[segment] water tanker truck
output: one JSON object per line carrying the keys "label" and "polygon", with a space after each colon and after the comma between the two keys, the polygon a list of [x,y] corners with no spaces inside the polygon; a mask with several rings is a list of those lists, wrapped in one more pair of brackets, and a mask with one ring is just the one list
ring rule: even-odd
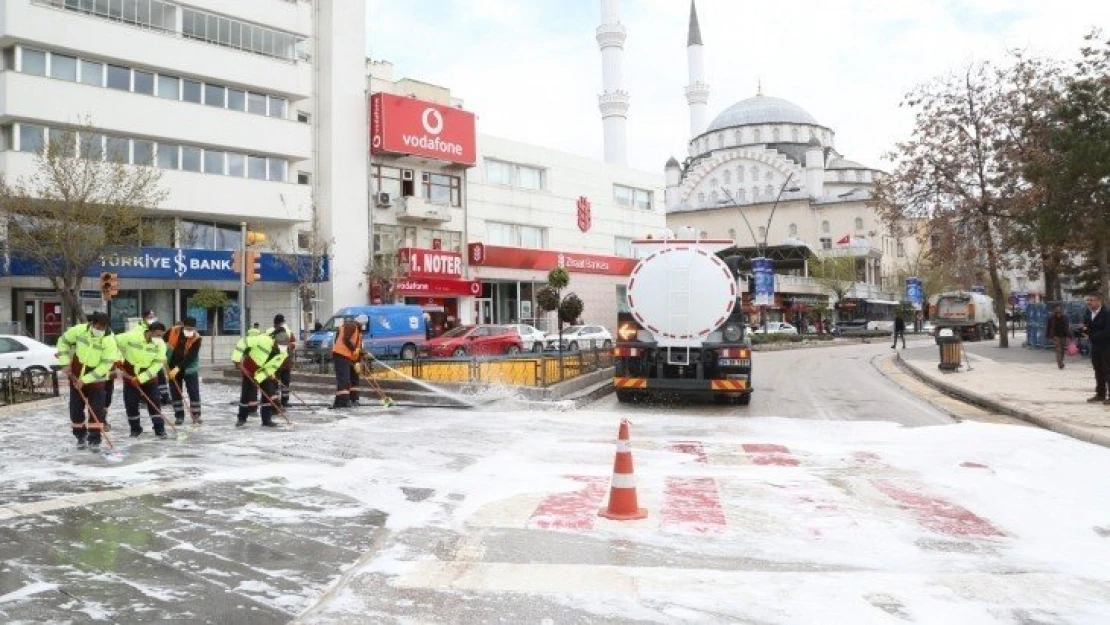
{"label": "water tanker truck", "polygon": [[960,291],[941,293],[931,298],[930,315],[937,329],[948,328],[965,340],[993,339],[997,332],[998,320],[994,310],[994,299],[984,294]]}
{"label": "water tanker truck", "polygon": [[670,395],[693,395],[711,397],[720,402],[734,401],[746,406],[750,401],[752,390],[752,362],[738,283],[740,257],[720,258],[718,253],[733,246],[732,241],[700,239],[695,236],[677,238],[669,232],[661,238],[637,240],[632,243],[642,257],[627,281],[627,310],[618,314],[618,330],[613,353],[615,362],[614,386],[619,402],[628,402],[647,396]]}

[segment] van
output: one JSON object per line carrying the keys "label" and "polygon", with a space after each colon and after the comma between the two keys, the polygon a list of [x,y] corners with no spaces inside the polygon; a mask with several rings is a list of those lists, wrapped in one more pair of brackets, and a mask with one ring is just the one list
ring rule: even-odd
{"label": "van", "polygon": [[363,334],[363,350],[380,359],[399,358],[403,360],[415,360],[419,349],[426,341],[426,324],[423,310],[420,306],[400,305],[372,305],[341,308],[323,325],[323,329],[310,334],[305,343],[306,351],[315,357],[330,358],[337,328],[341,326],[345,318],[351,317],[360,321]]}

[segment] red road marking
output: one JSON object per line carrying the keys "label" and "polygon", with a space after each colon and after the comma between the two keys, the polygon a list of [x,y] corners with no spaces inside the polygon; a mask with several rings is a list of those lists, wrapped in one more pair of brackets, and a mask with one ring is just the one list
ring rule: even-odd
{"label": "red road marking", "polygon": [[798,466],[801,462],[793,457],[790,453],[789,449],[783,446],[775,444],[743,444],[742,447],[746,453],[752,455],[752,462],[757,465]]}
{"label": "red road marking", "polygon": [[873,468],[890,468],[881,458],[879,454],[868,451],[861,451],[852,453],[853,463],[858,466]]}
{"label": "red road marking", "polygon": [[662,513],[661,527],[665,530],[706,534],[722,533],[726,526],[725,516],[721,505],[716,482],[711,478],[687,478],[669,477],[665,484],[665,501]]}
{"label": "red road marking", "polygon": [[930,530],[954,536],[1004,536],[1006,535],[987,520],[956,504],[941,498],[910,491],[884,480],[873,480],[872,484],[879,490],[913,513],[919,524]]}
{"label": "red road marking", "polygon": [[668,447],[669,450],[680,453],[689,454],[695,456],[696,462],[706,464],[708,459],[702,443],[698,442],[673,442]]}
{"label": "red road marking", "polygon": [[602,505],[610,481],[609,477],[593,476],[568,476],[569,479],[583,483],[582,487],[577,490],[550,495],[541,501],[528,521],[527,527],[531,529],[591,529],[597,516],[597,510]]}

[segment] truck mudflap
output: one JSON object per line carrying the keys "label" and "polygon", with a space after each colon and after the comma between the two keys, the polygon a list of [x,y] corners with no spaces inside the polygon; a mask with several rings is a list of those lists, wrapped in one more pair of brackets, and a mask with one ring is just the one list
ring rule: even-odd
{"label": "truck mudflap", "polygon": [[725,394],[730,393],[748,393],[753,391],[746,380],[730,379],[718,379],[706,380],[615,377],[613,386],[617,389],[653,389],[674,392],[708,392]]}

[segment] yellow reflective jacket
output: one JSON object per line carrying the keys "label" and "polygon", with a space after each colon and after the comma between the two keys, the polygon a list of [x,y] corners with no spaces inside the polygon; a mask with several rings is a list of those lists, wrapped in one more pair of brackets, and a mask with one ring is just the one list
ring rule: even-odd
{"label": "yellow reflective jacket", "polygon": [[148,340],[145,335],[145,331],[141,326],[131,331],[118,336],[117,341],[122,361],[127,364],[140,384],[144,384],[157,377],[158,373],[164,368],[166,360],[166,345],[162,339],[153,338]]}
{"label": "yellow reflective jacket", "polygon": [[82,382],[87,384],[105,381],[114,364],[120,357],[115,336],[107,333],[100,337],[93,336],[87,323],[71,327],[57,340],[58,364],[63,367],[70,367],[73,374]]}
{"label": "yellow reflective jacket", "polygon": [[240,365],[259,383],[274,376],[286,359],[286,354],[281,352],[273,338],[265,334],[260,333],[247,336],[239,340],[236,344],[232,354],[232,360],[235,364]]}

